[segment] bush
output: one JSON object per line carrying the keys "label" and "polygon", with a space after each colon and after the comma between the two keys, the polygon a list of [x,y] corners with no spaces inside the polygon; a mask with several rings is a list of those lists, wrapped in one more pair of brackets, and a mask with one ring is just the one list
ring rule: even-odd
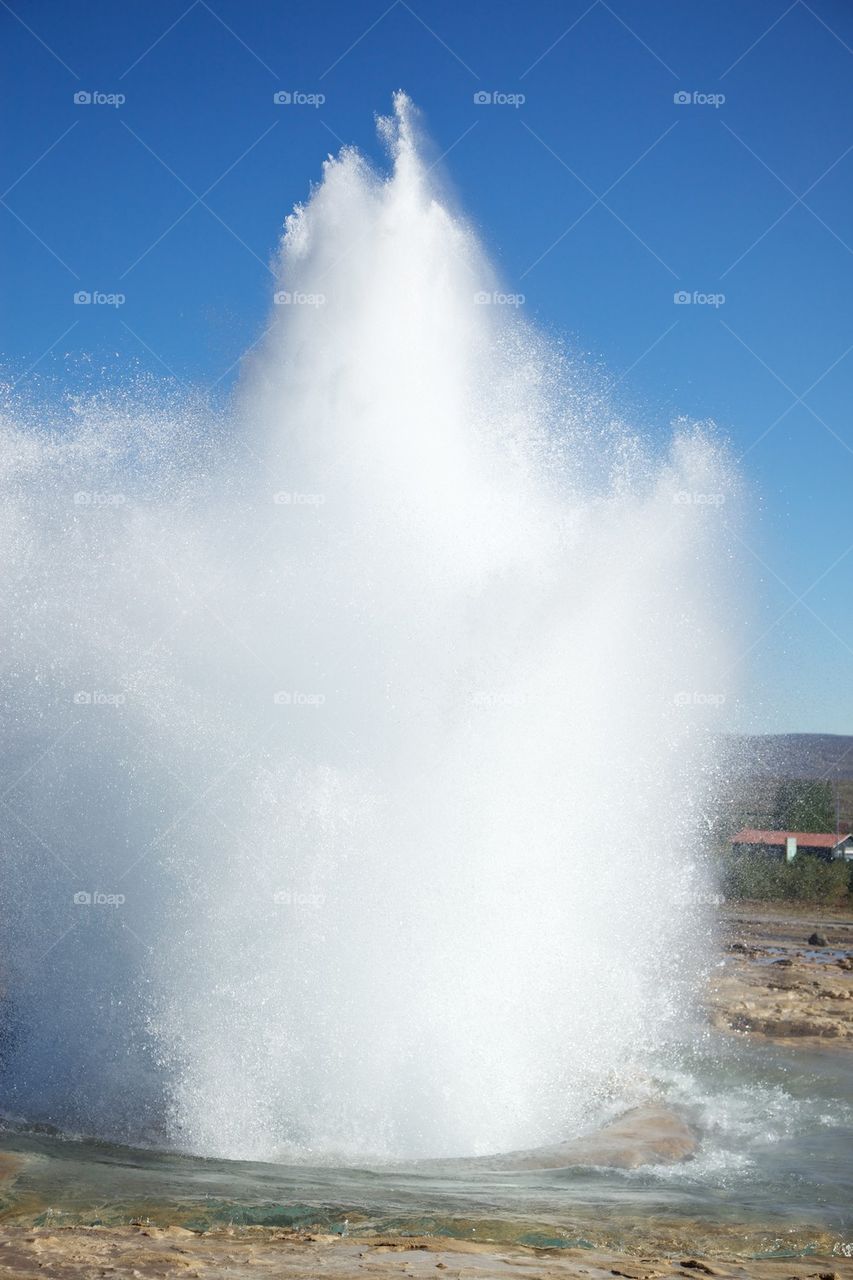
{"label": "bush", "polygon": [[797,900],[819,903],[831,903],[845,900],[850,891],[853,865],[840,860],[825,862],[813,855],[800,853],[791,865],[784,860],[755,854],[739,854],[725,853],[722,859],[721,874],[721,890],[728,899]]}

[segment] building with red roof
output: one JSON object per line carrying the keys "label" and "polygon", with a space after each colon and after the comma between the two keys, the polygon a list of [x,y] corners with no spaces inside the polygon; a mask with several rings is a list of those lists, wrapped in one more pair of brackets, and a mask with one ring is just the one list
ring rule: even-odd
{"label": "building with red roof", "polygon": [[763,854],[767,856],[786,857],[789,862],[799,853],[808,853],[828,861],[837,858],[853,860],[853,833],[829,833],[774,831],[744,828],[732,837],[731,844],[733,853]]}

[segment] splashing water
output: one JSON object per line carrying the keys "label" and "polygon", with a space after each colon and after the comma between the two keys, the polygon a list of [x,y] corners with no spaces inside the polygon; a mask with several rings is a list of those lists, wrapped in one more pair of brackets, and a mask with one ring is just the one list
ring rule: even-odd
{"label": "splashing water", "polygon": [[350,149],[326,163],[322,183],[286,224],[273,317],[228,413],[103,395],[74,406],[75,423],[61,431],[7,423],[3,436],[2,548],[13,568],[4,608],[2,678],[8,737],[0,811],[7,861],[2,968],[8,979],[4,1065],[7,1108],[72,1129],[237,1158],[469,1155],[554,1141],[577,1130],[650,1062],[682,1024],[707,959],[706,882],[696,829],[715,776],[707,707],[724,696],[734,476],[712,430],[682,425],[662,459],[623,426],[557,351],[500,299],[497,280],[473,233],[437,187],[403,95],[380,127],[394,161],[386,178]]}

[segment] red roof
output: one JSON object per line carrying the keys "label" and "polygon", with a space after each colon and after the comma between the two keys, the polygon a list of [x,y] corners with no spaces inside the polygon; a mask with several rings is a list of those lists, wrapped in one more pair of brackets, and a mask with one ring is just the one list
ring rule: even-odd
{"label": "red roof", "polygon": [[838,834],[784,831],[772,831],[752,829],[743,829],[732,837],[731,844],[780,845],[785,845],[789,837],[796,839],[798,847],[832,849],[850,837],[850,833]]}

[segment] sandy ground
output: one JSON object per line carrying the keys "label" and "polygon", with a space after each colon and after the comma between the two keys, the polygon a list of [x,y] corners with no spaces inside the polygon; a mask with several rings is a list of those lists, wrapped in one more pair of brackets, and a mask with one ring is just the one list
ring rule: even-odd
{"label": "sandy ground", "polygon": [[653,1255],[632,1257],[588,1249],[503,1248],[470,1242],[412,1238],[365,1242],[320,1236],[298,1238],[251,1228],[239,1234],[210,1233],[200,1236],[181,1228],[75,1228],[0,1231],[0,1277],[47,1277],[65,1280],[98,1277],[197,1277],[209,1280],[245,1280],[249,1277],[274,1277],[278,1280],[313,1280],[317,1277],[345,1280],[397,1277],[445,1277],[449,1280],[543,1280],[584,1277],[588,1280],[609,1280],[616,1275],[631,1280],[650,1280],[668,1276],[749,1278],[753,1280],[853,1280],[853,1260],[813,1256],[805,1260],[749,1260],[726,1254],[710,1260],[682,1253],[670,1259]]}
{"label": "sandy ground", "polygon": [[[776,908],[763,903],[727,907],[722,921],[726,963],[714,973],[708,996],[709,1015],[714,1026],[784,1043],[813,1047],[847,1049],[853,1048],[853,918],[840,912]],[[813,945],[807,940],[814,934],[822,935],[827,945]]]}
{"label": "sandy ground", "polygon": [[[750,1257],[736,1231],[710,1233],[700,1220],[689,1236],[703,1252],[696,1255],[640,1248],[631,1254],[596,1249],[511,1247],[442,1238],[349,1238],[291,1233],[257,1227],[218,1229],[199,1234],[178,1226],[134,1225],[119,1227],[42,1227],[0,1226],[0,1276],[69,1280],[192,1277],[208,1280],[274,1277],[278,1280],[368,1280],[372,1278],[445,1276],[450,1280],[557,1280],[561,1278],[652,1280],[673,1276],[771,1280],[853,1280],[853,1258],[816,1254],[806,1258]],[[838,912],[794,911],[759,903],[726,908],[722,922],[725,963],[715,971],[708,993],[708,1017],[714,1025],[732,1034],[842,1052],[853,1049],[853,919]],[[18,1161],[0,1153],[0,1180],[14,1180]],[[824,935],[826,946],[808,943],[814,932]]]}

